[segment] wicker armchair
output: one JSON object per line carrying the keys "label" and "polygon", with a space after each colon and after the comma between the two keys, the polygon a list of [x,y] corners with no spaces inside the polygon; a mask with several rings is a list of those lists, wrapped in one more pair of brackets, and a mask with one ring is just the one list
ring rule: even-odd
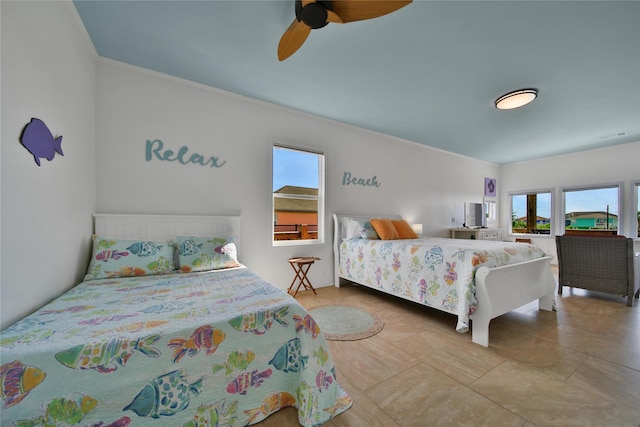
{"label": "wicker armchair", "polygon": [[575,287],[594,291],[627,296],[627,305],[632,306],[635,289],[634,258],[633,239],[621,236],[611,237],[561,236],[556,236],[556,242],[559,272],[559,280],[558,293],[562,294],[563,286]]}

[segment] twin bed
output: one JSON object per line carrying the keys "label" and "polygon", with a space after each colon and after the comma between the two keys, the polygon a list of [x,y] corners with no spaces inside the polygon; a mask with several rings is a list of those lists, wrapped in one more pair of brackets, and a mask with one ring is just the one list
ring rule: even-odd
{"label": "twin bed", "polygon": [[86,280],[41,309],[2,331],[0,342],[2,361],[0,372],[2,405],[1,426],[86,426],[97,427],[156,426],[239,426],[257,423],[283,407],[296,406],[300,425],[309,426],[319,425],[349,408],[353,402],[336,381],[335,366],[323,335],[307,311],[291,297],[237,262],[236,246],[240,217],[101,215],[95,215],[95,233],[106,238],[93,237],[94,249]]}
{"label": "twin bed", "polygon": [[534,245],[519,243],[447,239],[426,237],[414,239],[383,240],[375,239],[369,221],[374,218],[386,218],[401,220],[400,216],[383,216],[334,214],[334,284],[339,287],[344,280],[385,292],[392,295],[456,315],[457,319],[456,331],[463,333],[469,331],[471,319],[472,342],[485,346],[489,345],[489,324],[492,319],[538,299],[540,309],[555,310],[555,282],[550,267],[551,258]]}

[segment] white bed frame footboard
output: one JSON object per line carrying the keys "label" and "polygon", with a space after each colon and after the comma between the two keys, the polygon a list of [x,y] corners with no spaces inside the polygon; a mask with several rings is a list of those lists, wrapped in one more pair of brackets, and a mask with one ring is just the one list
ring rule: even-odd
{"label": "white bed frame footboard", "polygon": [[547,256],[539,259],[494,268],[480,267],[477,271],[475,277],[477,305],[475,313],[471,316],[472,324],[472,342],[485,346],[489,346],[489,324],[492,319],[538,299],[539,309],[550,311],[555,310],[555,295],[556,283],[550,268],[550,262],[553,257]]}
{"label": "white bed frame footboard", "polygon": [[[550,264],[552,257],[548,256],[538,259],[494,268],[482,267],[477,270],[475,278],[476,284],[476,296],[478,303],[475,313],[470,317],[472,321],[472,341],[488,348],[489,342],[489,324],[491,320],[537,299],[539,303],[539,309],[550,311],[555,310],[555,292],[557,284],[552,274]],[[350,279],[342,278],[339,273],[340,255],[339,247],[342,241],[341,234],[341,220],[345,217],[361,219],[382,218],[401,219],[399,215],[367,215],[333,214],[334,226],[334,286],[339,287],[341,279],[364,286],[368,284],[354,282]]]}

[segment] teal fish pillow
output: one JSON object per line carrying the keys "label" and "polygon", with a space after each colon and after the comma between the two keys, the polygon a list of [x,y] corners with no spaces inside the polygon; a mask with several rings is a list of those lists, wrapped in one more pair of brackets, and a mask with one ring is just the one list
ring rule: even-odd
{"label": "teal fish pillow", "polygon": [[369,220],[366,221],[361,221],[360,224],[361,228],[360,229],[360,237],[364,239],[379,239],[379,237],[377,233],[374,229]]}
{"label": "teal fish pillow", "polygon": [[84,280],[89,280],[106,278],[163,274],[170,273],[175,270],[174,257],[175,246],[169,242],[159,242],[140,240],[126,240],[94,235],[92,257]]}
{"label": "teal fish pillow", "polygon": [[233,238],[215,237],[199,237],[177,236],[177,247],[180,272],[202,271],[235,267],[241,266],[237,260],[237,249]]}

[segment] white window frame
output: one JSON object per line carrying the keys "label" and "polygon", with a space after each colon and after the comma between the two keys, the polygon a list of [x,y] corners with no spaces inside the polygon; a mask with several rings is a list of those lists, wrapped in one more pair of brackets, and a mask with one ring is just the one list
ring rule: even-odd
{"label": "white window frame", "polygon": [[640,204],[639,190],[640,192],[640,180],[636,180],[631,182],[631,190],[632,194],[630,199],[632,202],[630,210],[631,227],[631,232],[630,236],[636,240],[640,239],[639,232],[639,227],[638,212],[640,209],[639,202]]}
{"label": "white window frame", "polygon": [[[271,197],[270,227],[271,231],[271,242],[273,247],[285,247],[296,246],[319,245],[325,243],[325,181],[326,169],[325,165],[326,159],[326,150],[317,148],[306,147],[299,145],[291,145],[278,142],[271,143],[270,158],[271,178],[269,182]],[[318,196],[311,196],[297,195],[293,197],[287,195],[281,194],[276,195],[273,191],[273,154],[274,148],[279,148],[310,153],[318,155]],[[274,239],[275,231],[275,197],[318,200],[318,225],[317,239],[295,240],[282,240],[278,241]]]}
{"label": "white window frame", "polygon": [[572,186],[562,187],[560,190],[562,199],[560,209],[561,209],[560,216],[561,221],[558,221],[558,225],[557,230],[559,235],[563,235],[565,232],[566,204],[566,192],[605,189],[617,187],[618,191],[618,222],[617,235],[624,235],[624,191],[624,182],[614,182],[612,183],[596,184],[588,185]]}
{"label": "white window frame", "polygon": [[[543,188],[539,189],[518,191],[512,191],[508,192],[509,210],[509,234],[516,236],[533,236],[543,238],[547,238],[554,235],[554,228],[557,221],[554,214],[555,206],[555,190],[552,188]],[[511,216],[513,212],[513,196],[525,196],[529,194],[540,194],[543,193],[550,193],[550,210],[549,214],[550,218],[550,223],[549,234],[523,233],[513,233],[513,224]]]}

